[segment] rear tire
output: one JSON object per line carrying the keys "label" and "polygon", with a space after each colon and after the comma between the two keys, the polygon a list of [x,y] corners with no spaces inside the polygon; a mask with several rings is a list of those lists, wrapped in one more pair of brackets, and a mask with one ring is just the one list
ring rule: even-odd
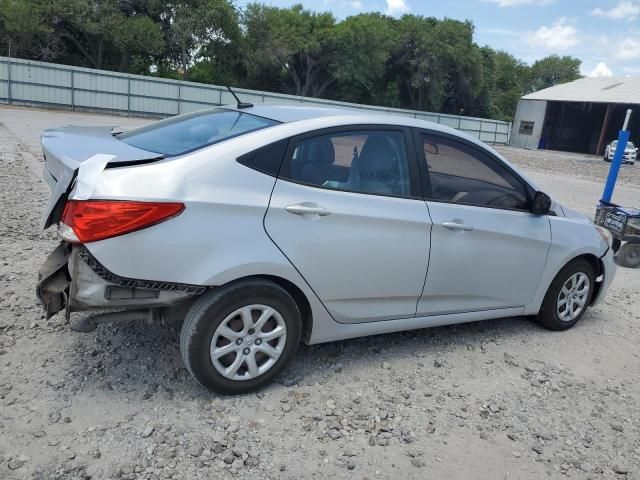
{"label": "rear tire", "polygon": [[575,260],[564,267],[557,275],[551,284],[546,294],[540,311],[537,317],[538,321],[546,328],[553,331],[561,331],[569,329],[581,319],[589,306],[593,293],[595,278],[593,268],[587,260]]}
{"label": "rear tire", "polygon": [[640,267],[640,243],[633,243],[629,242],[622,245],[622,246],[617,253],[618,263],[622,266],[630,268],[636,268]]}
{"label": "rear tire", "polygon": [[192,306],[186,316],[181,331],[181,352],[184,363],[191,375],[202,385],[210,391],[226,395],[241,394],[256,390],[271,382],[289,362],[297,349],[301,334],[301,316],[297,304],[288,292],[274,282],[258,279],[239,281],[221,289],[203,294]]}

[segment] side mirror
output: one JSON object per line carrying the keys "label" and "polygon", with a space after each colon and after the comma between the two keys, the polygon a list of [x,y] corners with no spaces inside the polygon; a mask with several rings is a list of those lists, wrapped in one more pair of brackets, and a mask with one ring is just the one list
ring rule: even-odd
{"label": "side mirror", "polygon": [[537,215],[545,215],[549,213],[551,208],[552,200],[548,195],[541,191],[537,191],[534,196],[531,212]]}

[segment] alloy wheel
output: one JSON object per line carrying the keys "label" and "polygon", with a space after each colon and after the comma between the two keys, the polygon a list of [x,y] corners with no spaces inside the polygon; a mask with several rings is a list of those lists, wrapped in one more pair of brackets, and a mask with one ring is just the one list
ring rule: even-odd
{"label": "alloy wheel", "polygon": [[587,302],[590,289],[590,279],[585,273],[579,272],[570,276],[563,286],[558,296],[556,304],[557,315],[560,320],[566,322],[570,322],[576,319],[586,307]]}
{"label": "alloy wheel", "polygon": [[233,380],[250,380],[262,375],[274,365],[280,357],[284,349],[286,341],[286,325],[281,314],[273,308],[265,305],[257,304],[239,308],[227,316],[219,325],[213,335],[210,346],[210,358],[215,369],[224,377]]}

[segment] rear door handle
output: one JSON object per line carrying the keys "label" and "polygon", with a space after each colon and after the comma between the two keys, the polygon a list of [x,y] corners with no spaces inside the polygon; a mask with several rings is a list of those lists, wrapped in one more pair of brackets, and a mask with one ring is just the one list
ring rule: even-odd
{"label": "rear door handle", "polygon": [[447,229],[453,231],[463,231],[467,232],[469,231],[473,231],[474,227],[465,225],[462,221],[458,220],[453,220],[446,222],[442,223],[442,226]]}
{"label": "rear door handle", "polygon": [[301,203],[303,204],[298,204],[286,206],[285,209],[287,212],[298,215],[309,215],[328,216],[332,212],[314,203]]}

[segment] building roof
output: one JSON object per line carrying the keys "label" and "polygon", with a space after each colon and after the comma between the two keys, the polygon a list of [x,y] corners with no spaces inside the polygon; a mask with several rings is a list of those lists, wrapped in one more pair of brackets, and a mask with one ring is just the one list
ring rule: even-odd
{"label": "building roof", "polygon": [[586,77],[571,82],[554,86],[526,95],[522,99],[531,100],[557,101],[578,102],[607,103],[640,104],[640,77]]}

